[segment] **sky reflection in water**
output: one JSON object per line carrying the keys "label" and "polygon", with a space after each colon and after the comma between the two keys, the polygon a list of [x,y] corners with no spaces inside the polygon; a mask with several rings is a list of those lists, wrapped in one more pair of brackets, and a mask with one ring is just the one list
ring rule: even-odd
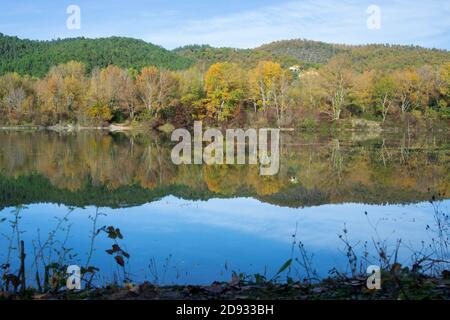
{"label": "sky reflection in water", "polygon": [[[293,236],[297,228],[297,239],[303,242],[307,251],[314,255],[313,264],[321,276],[326,276],[331,268],[336,267],[342,271],[346,271],[346,258],[343,252],[343,244],[338,237],[346,225],[351,243],[356,245],[357,252],[362,253],[364,241],[369,241],[369,251],[373,252],[372,239],[387,239],[393,249],[397,239],[402,238],[400,262],[407,263],[411,253],[410,248],[419,248],[422,241],[430,240],[433,235],[426,227],[434,224],[433,209],[429,202],[406,205],[368,205],[351,203],[335,205],[331,204],[297,209],[267,204],[251,198],[213,199],[206,201],[193,201],[180,199],[169,195],[161,200],[135,207],[117,209],[99,208],[106,216],[99,216],[98,227],[111,225],[122,230],[124,237],[122,244],[131,255],[129,267],[131,278],[136,281],[154,280],[155,272],[151,272],[148,266],[152,258],[156,261],[159,283],[210,283],[216,280],[229,280],[232,271],[243,272],[247,274],[260,273],[272,276],[291,255]],[[22,214],[20,229],[25,232],[21,235],[27,244],[36,239],[38,232],[43,239],[58,223],[56,217],[62,218],[69,210],[66,206],[50,204],[32,204]],[[66,247],[74,249],[78,256],[69,262],[81,264],[85,263],[89,246],[92,223],[88,216],[96,212],[95,206],[83,209],[79,208],[70,213],[68,223],[71,227]],[[105,251],[113,243],[104,234],[96,238],[94,255],[91,264],[100,268],[102,276],[110,280],[117,267],[113,259]],[[7,241],[3,236],[0,242],[0,259],[4,260],[7,250]],[[0,218],[11,217],[11,208],[5,208],[0,213]],[[0,230],[3,235],[9,233],[9,225],[1,223]],[[441,209],[448,212],[450,200],[441,202]],[[63,242],[66,233],[59,231],[56,237]]]}

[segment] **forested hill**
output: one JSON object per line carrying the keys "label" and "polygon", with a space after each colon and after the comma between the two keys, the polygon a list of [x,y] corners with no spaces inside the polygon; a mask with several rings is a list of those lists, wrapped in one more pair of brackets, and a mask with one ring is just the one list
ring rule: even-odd
{"label": "forested hill", "polygon": [[198,64],[208,66],[214,63],[221,62],[232,62],[237,63],[246,69],[253,68],[259,61],[268,60],[280,63],[284,67],[300,64],[306,67],[315,66],[327,61],[332,56],[327,56],[326,58],[319,56],[316,51],[310,50],[308,54],[301,57],[295,54],[281,50],[275,50],[263,49],[263,47],[252,49],[218,48],[207,45],[190,45],[174,49],[177,54],[195,61]]}
{"label": "forested hill", "polygon": [[330,59],[340,53],[347,52],[344,46],[329,44],[322,42],[306,40],[285,40],[270,43],[253,49],[215,48],[208,45],[193,45],[177,48],[174,51],[181,55],[203,63],[209,64],[221,61],[231,61],[243,64],[253,65],[262,60],[271,60],[280,63],[285,66],[296,64],[308,64],[312,65],[325,63]]}
{"label": "forested hill", "polygon": [[285,67],[295,64],[299,64],[304,66],[321,65],[338,55],[347,55],[351,58],[353,68],[359,70],[381,69],[383,70],[410,67],[417,67],[425,64],[440,65],[450,60],[450,52],[445,50],[429,49],[416,46],[387,45],[379,44],[354,46],[350,45],[333,44],[317,41],[294,39],[274,42],[252,49],[216,48],[206,45],[200,46],[194,45],[178,48],[174,50],[180,55],[194,60],[198,63],[210,64],[217,62],[230,61],[252,66],[261,60],[270,60],[280,63]]}
{"label": "forested hill", "polygon": [[325,64],[331,59],[339,55],[348,55],[352,62],[352,68],[359,71],[375,69],[385,70],[417,67],[425,64],[434,65],[440,65],[450,60],[450,52],[445,50],[427,49],[415,46],[385,45],[366,45],[356,46],[333,44],[316,41],[298,39],[278,41],[252,49],[218,48],[207,45],[191,45],[175,49],[171,51],[145,41],[131,38],[116,37],[92,39],[82,38],[75,38],[47,41],[26,40],[0,34],[0,74],[14,72],[41,77],[46,75],[51,66],[74,60],[84,62],[89,73],[94,67],[104,67],[111,64],[126,68],[134,68],[138,70],[145,66],[153,66],[173,70],[187,69],[194,64],[199,64],[207,67],[216,62],[236,62],[245,69],[253,68],[260,60],[269,60],[280,63],[284,67],[298,64],[305,68]]}
{"label": "forested hill", "polygon": [[0,33],[0,74],[11,72],[16,72],[20,74],[29,74],[35,76],[42,77],[46,75],[50,67],[73,60],[85,63],[88,73],[95,67],[105,67],[111,64],[126,68],[133,68],[140,69],[145,66],[151,65],[172,70],[185,69],[192,65],[192,61],[188,58],[180,56],[175,53],[144,41],[130,38],[116,37],[92,39],[82,38],[76,38],[46,41],[23,40],[16,37],[6,36]]}

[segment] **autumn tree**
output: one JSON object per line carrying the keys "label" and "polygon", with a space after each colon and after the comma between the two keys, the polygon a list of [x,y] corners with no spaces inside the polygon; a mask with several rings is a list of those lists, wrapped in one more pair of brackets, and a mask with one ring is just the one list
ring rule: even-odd
{"label": "autumn tree", "polygon": [[50,72],[60,73],[63,79],[63,104],[64,111],[69,114],[69,118],[73,118],[79,115],[85,102],[86,95],[87,82],[85,76],[85,66],[79,62],[72,61],[65,64],[57,66],[54,70]]}
{"label": "autumn tree", "polygon": [[192,67],[187,70],[181,71],[177,73],[180,83],[179,94],[180,92],[180,101],[184,112],[190,112],[190,118],[199,120],[203,119],[206,115],[204,104],[206,103],[206,94],[204,88],[204,77],[205,73],[201,71],[198,67]]}
{"label": "autumn tree", "polygon": [[152,112],[152,113],[156,111],[156,105],[157,95],[159,80],[159,70],[155,67],[144,67],[141,71],[137,78],[137,84],[139,97],[144,104],[146,109]]}
{"label": "autumn tree", "polygon": [[395,87],[394,82],[392,78],[389,74],[385,73],[379,73],[374,77],[372,87],[372,97],[375,104],[375,111],[382,115],[382,121],[385,122],[387,114],[390,111],[393,104],[395,93]]}
{"label": "autumn tree", "polygon": [[282,69],[280,64],[269,61],[261,61],[257,64],[256,68],[250,71],[249,74],[250,91],[252,99],[254,103],[255,107],[261,107],[265,112],[268,107],[274,106],[275,102],[276,91],[279,90],[280,85],[281,81]]}
{"label": "autumn tree", "polygon": [[349,99],[349,103],[347,106],[347,108],[351,113],[359,116],[367,112],[372,101],[372,82],[374,75],[374,71],[365,71],[361,73],[353,73],[350,79]]}
{"label": "autumn tree", "polygon": [[260,107],[264,112],[269,108],[275,108],[278,122],[279,122],[282,115],[288,105],[289,98],[287,93],[292,79],[291,74],[287,71],[282,69],[280,64],[269,61],[260,61],[255,68],[249,72],[250,94],[256,111]]}
{"label": "autumn tree", "polygon": [[134,81],[132,75],[129,70],[122,69],[115,66],[108,66],[107,68],[100,70],[97,69],[92,73],[89,90],[88,116],[99,121],[111,121],[115,115],[117,120],[121,120],[123,114],[127,115],[132,119],[138,107],[137,95]]}
{"label": "autumn tree", "polygon": [[64,109],[64,101],[63,84],[64,82],[62,76],[57,72],[53,72],[43,79],[40,79],[36,84],[36,91],[38,98],[40,109],[40,111],[48,115],[50,118],[55,117],[61,122],[61,116]]}
{"label": "autumn tree", "polygon": [[306,107],[315,108],[320,105],[320,101],[324,95],[321,89],[320,81],[320,77],[319,73],[315,70],[310,70],[300,75],[298,80],[300,93],[299,100],[299,104],[300,103]]}
{"label": "autumn tree", "polygon": [[34,106],[34,92],[33,88],[34,82],[30,77],[21,77],[15,73],[9,73],[0,77],[0,114],[3,114],[3,118],[12,121],[20,120],[19,118],[23,116],[30,116]]}
{"label": "autumn tree", "polygon": [[345,56],[340,56],[333,59],[321,69],[322,84],[325,94],[326,101],[328,105],[328,113],[333,121],[340,119],[340,115],[347,101],[350,85],[351,72],[349,59]]}
{"label": "autumn tree", "polygon": [[418,103],[418,94],[419,78],[417,72],[413,70],[396,70],[392,75],[393,84],[395,87],[395,98],[401,112],[404,113],[408,111],[413,109]]}
{"label": "autumn tree", "polygon": [[189,69],[178,73],[180,84],[180,94],[182,102],[187,103],[191,103],[194,101],[198,101],[206,97],[204,89],[204,75],[198,67],[192,67]]}
{"label": "autumn tree", "polygon": [[438,104],[440,109],[442,113],[445,117],[450,118],[450,62],[445,64],[440,67],[439,74],[439,83],[438,90],[440,95]]}
{"label": "autumn tree", "polygon": [[423,112],[427,107],[438,106],[439,94],[438,86],[439,80],[439,70],[432,66],[428,65],[424,65],[416,69],[418,76],[418,86],[417,90],[418,98],[417,109],[421,109]]}
{"label": "autumn tree", "polygon": [[53,67],[51,69],[46,77],[38,81],[36,85],[36,89],[42,111],[55,115],[59,121],[68,120],[76,121],[83,105],[84,105],[86,89],[85,68],[83,64],[75,61],[70,62]]}
{"label": "autumn tree", "polygon": [[239,102],[245,98],[246,90],[246,79],[245,74],[241,68],[237,65],[232,63],[216,63],[210,67],[205,76],[205,89],[208,101],[207,104],[208,113],[210,117],[222,121],[228,119],[232,114]]}
{"label": "autumn tree", "polygon": [[122,85],[119,94],[119,102],[122,112],[123,110],[130,120],[134,119],[137,112],[141,110],[140,106],[142,105],[138,99],[138,93],[136,85],[134,78],[133,69],[131,69],[122,75]]}
{"label": "autumn tree", "polygon": [[292,80],[292,74],[287,70],[283,70],[281,76],[279,84],[278,90],[275,90],[275,106],[277,118],[279,125],[281,120],[285,115],[285,111],[289,108],[291,104],[291,100],[289,95],[289,91],[291,86]]}
{"label": "autumn tree", "polygon": [[155,67],[144,67],[137,77],[137,89],[139,98],[144,105],[146,110],[152,115],[156,115],[158,111],[168,106],[172,100],[179,96],[178,95],[179,81],[175,74],[167,70],[160,70]]}

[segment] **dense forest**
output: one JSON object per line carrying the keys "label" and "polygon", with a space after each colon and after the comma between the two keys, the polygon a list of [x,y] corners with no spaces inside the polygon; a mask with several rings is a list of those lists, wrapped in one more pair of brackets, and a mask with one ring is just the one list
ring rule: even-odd
{"label": "dense forest", "polygon": [[105,67],[112,64],[124,68],[134,68],[139,69],[145,66],[152,65],[173,70],[188,68],[193,63],[190,59],[182,57],[161,47],[136,39],[116,37],[93,39],[80,38],[68,39],[60,39],[52,41],[41,41],[23,40],[16,37],[6,36],[0,33],[0,73],[13,72],[23,75],[30,75],[40,77],[45,76],[52,66],[74,60],[84,63],[87,72],[91,72],[96,67]]}
{"label": "dense forest", "polygon": [[353,46],[337,45],[305,40],[290,40],[276,42],[253,49],[214,48],[209,46],[188,46],[171,51],[139,40],[117,37],[98,39],[81,38],[49,41],[31,41],[0,35],[0,122],[5,125],[32,124],[47,126],[57,124],[104,125],[114,122],[125,122],[155,126],[169,122],[178,126],[189,126],[195,120],[203,120],[215,125],[244,124],[313,127],[322,121],[337,122],[342,119],[363,118],[385,123],[405,120],[415,123],[425,119],[449,121],[450,115],[450,55],[449,51],[403,46],[381,45]]}

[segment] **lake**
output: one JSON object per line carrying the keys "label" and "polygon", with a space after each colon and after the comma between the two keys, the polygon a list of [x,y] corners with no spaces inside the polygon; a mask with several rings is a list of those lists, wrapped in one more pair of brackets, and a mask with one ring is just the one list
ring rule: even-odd
{"label": "lake", "polygon": [[[258,165],[173,165],[170,155],[173,144],[169,137],[156,134],[132,134],[85,131],[75,133],[0,131],[0,264],[9,264],[9,272],[17,271],[20,240],[24,240],[28,281],[35,282],[35,273],[52,264],[90,266],[98,267],[94,282],[101,283],[130,279],[134,281],[150,281],[160,284],[202,284],[230,280],[233,271],[247,275],[260,274],[271,279],[288,259],[293,258],[292,266],[282,274],[297,279],[328,276],[329,272],[349,273],[353,269],[364,270],[368,264],[381,264],[379,253],[381,247],[391,262],[398,246],[398,262],[410,266],[414,252],[442,252],[435,239],[448,237],[448,229],[442,230],[442,222],[447,223],[450,206],[450,139],[446,132],[416,134],[394,130],[377,134],[350,132],[332,134],[307,134],[285,132],[281,134],[280,171],[276,176],[260,176]],[[106,252],[114,243],[130,256],[124,258],[124,269],[113,257],[121,252]],[[121,238],[108,237],[108,226],[120,229]],[[353,252],[358,261],[352,263]]]}

